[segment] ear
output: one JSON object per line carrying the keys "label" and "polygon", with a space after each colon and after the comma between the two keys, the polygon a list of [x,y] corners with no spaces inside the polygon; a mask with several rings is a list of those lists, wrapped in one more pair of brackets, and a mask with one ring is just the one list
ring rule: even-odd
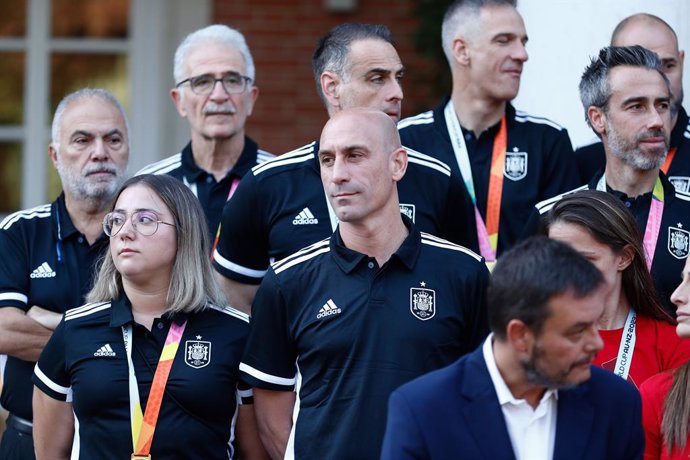
{"label": "ear", "polygon": [[600,135],[606,134],[606,116],[602,108],[591,106],[587,110],[587,116],[594,130]]}
{"label": "ear", "polygon": [[635,257],[635,253],[633,247],[628,244],[621,250],[619,256],[620,258],[617,267],[618,271],[624,271],[627,267],[631,265]]}
{"label": "ear", "polygon": [[51,144],[53,143],[49,144],[48,150],[49,156],[52,162],[56,169],[57,169],[58,165],[58,161],[57,152],[53,144]]}
{"label": "ear", "polygon": [[179,88],[174,88],[170,90],[170,96],[174,104],[179,115],[186,118],[186,110],[182,101],[182,95]]}
{"label": "ear", "polygon": [[507,340],[516,351],[521,354],[530,354],[535,340],[534,332],[523,322],[517,319],[512,319],[508,324],[506,328],[506,336]]}
{"label": "ear", "polygon": [[680,69],[683,69],[685,53],[684,54],[684,50],[680,50],[678,54],[679,54],[679,63]]}
{"label": "ear", "polygon": [[340,95],[341,83],[339,76],[331,71],[324,71],[320,77],[320,82],[322,91],[328,103],[329,109],[334,108],[340,108],[340,103],[339,99]]}
{"label": "ear", "polygon": [[470,55],[467,42],[464,38],[460,37],[456,37],[452,43],[452,50],[453,56],[455,60],[458,64],[462,66],[466,66],[470,65]]}
{"label": "ear", "polygon": [[404,175],[405,174],[408,162],[407,151],[402,147],[391,153],[390,157],[390,161],[392,176],[393,180],[397,182],[401,180]]}
{"label": "ear", "polygon": [[247,104],[247,116],[250,116],[252,114],[254,105],[258,97],[259,93],[259,88],[256,86],[252,86],[249,92]]}

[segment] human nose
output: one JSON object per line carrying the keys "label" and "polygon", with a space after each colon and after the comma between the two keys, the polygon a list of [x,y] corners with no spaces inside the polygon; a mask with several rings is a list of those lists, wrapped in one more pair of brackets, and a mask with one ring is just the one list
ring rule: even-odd
{"label": "human nose", "polygon": [[402,88],[401,81],[396,78],[394,78],[389,86],[389,92],[387,96],[388,100],[400,102],[403,100],[403,92]]}
{"label": "human nose", "polygon": [[331,179],[334,183],[338,184],[349,181],[349,173],[346,161],[341,157],[337,156],[334,160],[333,165],[331,169]]}
{"label": "human nose", "polygon": [[586,344],[588,354],[589,353],[596,353],[603,349],[604,344],[602,339],[599,333],[599,329],[595,324],[590,330],[588,336],[588,340]]}
{"label": "human nose", "polygon": [[518,41],[513,48],[513,59],[518,61],[523,62],[527,61],[529,57],[524,43]]}
{"label": "human nose", "polygon": [[655,108],[650,111],[650,116],[648,122],[648,128],[653,129],[658,129],[664,127],[665,123],[665,117],[668,117],[670,122],[670,116],[668,112],[661,112]]}
{"label": "human nose", "polygon": [[671,299],[672,303],[679,307],[687,304],[690,297],[690,280],[686,277],[680,285],[675,289],[671,295]]}
{"label": "human nose", "polygon": [[91,159],[96,160],[103,160],[108,158],[108,154],[105,141],[103,138],[96,138],[93,144],[93,150],[91,154]]}
{"label": "human nose", "polygon": [[210,95],[211,99],[228,99],[229,95],[223,84],[221,79],[215,79]]}

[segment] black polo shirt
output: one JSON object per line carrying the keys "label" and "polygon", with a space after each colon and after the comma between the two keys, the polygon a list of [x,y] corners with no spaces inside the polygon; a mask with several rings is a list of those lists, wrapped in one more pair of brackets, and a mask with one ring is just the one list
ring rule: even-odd
{"label": "black polo shirt", "polygon": [[[690,192],[690,119],[685,109],[681,106],[676,123],[671,133],[670,142],[670,147],[678,149],[667,173],[668,179],[680,192]],[[604,168],[606,160],[603,143],[599,140],[591,144],[580,147],[575,151],[575,157],[580,177],[581,183],[587,183],[599,170]]]}
{"label": "black polo shirt", "polygon": [[47,395],[57,400],[72,402],[78,431],[75,435],[80,459],[126,459],[132,454],[127,357],[123,339],[122,325],[133,324],[133,343],[132,356],[143,412],[150,390],[154,374],[171,322],[187,324],[167,382],[151,447],[152,458],[171,459],[232,459],[233,430],[238,406],[243,396],[248,403],[252,392],[246,384],[240,385],[238,367],[248,331],[248,316],[231,308],[210,307],[197,313],[168,315],[155,319],[151,331],[133,321],[130,301],[124,296],[114,301],[89,304],[68,311],[41,355],[33,377],[34,384]]}
{"label": "black polo shirt", "polygon": [[[322,185],[317,154],[320,146],[315,142],[255,167],[242,180],[235,194],[236,198],[227,203],[222,216],[218,243],[213,258],[214,268],[226,277],[250,284],[259,284],[271,261],[281,259],[308,245],[332,235],[336,217],[330,214],[326,196]],[[408,149],[408,168],[403,178],[397,183],[401,212],[412,219],[420,230],[439,236],[477,250],[476,234],[470,230],[475,226],[473,213],[467,192],[451,176],[450,167],[440,161],[415,151]]]}
{"label": "black polo shirt", "polygon": [[400,385],[422,374],[449,364],[477,347],[488,332],[485,296],[489,275],[481,257],[462,247],[415,230],[408,220],[409,235],[388,262],[379,268],[375,259],[345,247],[338,231],[330,237],[272,265],[259,289],[254,303],[250,334],[240,368],[244,378],[254,387],[279,391],[297,391],[294,452],[288,452],[285,458],[314,459],[359,459],[378,458],[385,427],[386,404],[390,393]]}
{"label": "black polo shirt", "polygon": [[[520,160],[521,169],[504,168],[504,175],[497,250],[499,255],[518,241],[525,222],[537,202],[568,190],[578,185],[571,143],[566,130],[548,119],[534,116],[515,110],[511,104],[507,104],[506,117],[508,137],[506,164],[513,158]],[[444,114],[449,99],[445,100],[433,110],[400,121],[398,127],[403,144],[431,155],[451,166],[454,177],[462,181],[459,165],[454,152]],[[500,122],[476,137],[472,132],[462,128],[469,156],[478,208],[485,221],[492,151],[495,136],[500,126]]]}
{"label": "black polo shirt", "polygon": [[[666,178],[660,171],[664,192],[664,206],[661,225],[651,269],[652,276],[663,306],[670,313],[675,315],[676,306],[670,301],[670,296],[680,283],[681,275],[687,257],[690,252],[690,194],[678,191]],[[538,232],[541,218],[551,209],[556,202],[566,195],[582,190],[596,190],[597,184],[603,173],[599,171],[588,184],[563,194],[537,204],[525,228],[524,238]],[[632,198],[621,192],[613,190],[607,185],[607,191],[620,198],[634,215],[642,235],[644,235],[651,205],[652,196],[651,192]]]}
{"label": "black polo shirt", "polygon": [[[68,309],[83,304],[85,295],[91,288],[98,259],[108,245],[108,239],[103,234],[91,247],[84,235],[78,231],[72,222],[65,206],[64,195],[60,196],[55,202],[11,214],[0,223],[0,307],[15,307],[25,311],[35,305],[50,311],[63,313]],[[28,420],[32,419],[32,393],[31,376],[34,364],[8,355],[2,378],[3,384],[0,402],[3,408],[20,417]]]}
{"label": "black polo shirt", "polygon": [[254,166],[274,157],[274,155],[259,149],[256,143],[248,137],[245,136],[244,148],[236,164],[230,169],[222,180],[218,182],[213,175],[198,167],[193,156],[191,142],[179,153],[149,165],[140,170],[137,174],[167,174],[180,180],[192,190],[202,204],[206,217],[211,241],[214,241],[224,204],[228,199],[233,182],[240,179]]}

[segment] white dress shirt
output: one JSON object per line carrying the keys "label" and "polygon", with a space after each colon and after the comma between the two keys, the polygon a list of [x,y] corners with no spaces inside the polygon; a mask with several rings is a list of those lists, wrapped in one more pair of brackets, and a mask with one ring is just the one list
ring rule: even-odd
{"label": "white dress shirt", "polygon": [[483,345],[483,355],[502,410],[515,456],[517,460],[551,460],[553,456],[556,430],[558,390],[547,390],[535,410],[525,399],[516,399],[507,386],[497,367],[492,347],[493,339],[493,334],[490,334]]}

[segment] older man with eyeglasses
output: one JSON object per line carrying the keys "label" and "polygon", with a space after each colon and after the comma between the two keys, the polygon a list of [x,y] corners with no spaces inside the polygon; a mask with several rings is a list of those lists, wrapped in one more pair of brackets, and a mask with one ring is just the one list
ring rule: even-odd
{"label": "older man with eyeglasses", "polygon": [[194,193],[200,201],[205,212],[210,235],[214,239],[225,202],[231,197],[241,177],[255,165],[274,156],[259,149],[256,143],[245,135],[245,124],[251,113],[259,92],[255,84],[255,69],[252,56],[243,35],[236,30],[224,25],[212,25],[196,31],[187,36],[176,50],[174,61],[174,76],[176,84],[170,93],[178,113],[188,121],[191,129],[191,140],[181,152],[143,168],[139,173],[168,174],[184,182]]}

